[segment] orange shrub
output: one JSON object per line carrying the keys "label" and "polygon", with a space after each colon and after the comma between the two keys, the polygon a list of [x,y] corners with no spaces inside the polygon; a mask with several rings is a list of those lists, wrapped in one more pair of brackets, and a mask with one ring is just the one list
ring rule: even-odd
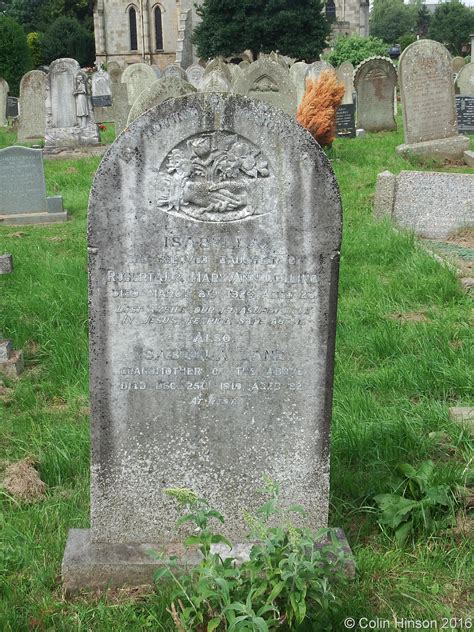
{"label": "orange shrub", "polygon": [[336,134],[336,111],[342,100],[344,93],[344,85],[338,81],[336,74],[333,70],[324,70],[320,75],[316,81],[312,80],[307,80],[305,93],[297,111],[297,122],[308,130],[321,146],[325,146],[331,144],[335,138]]}

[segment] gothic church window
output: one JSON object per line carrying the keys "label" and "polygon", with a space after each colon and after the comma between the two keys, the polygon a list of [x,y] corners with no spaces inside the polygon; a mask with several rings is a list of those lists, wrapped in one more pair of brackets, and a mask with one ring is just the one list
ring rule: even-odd
{"label": "gothic church window", "polygon": [[129,10],[129,23],[130,45],[130,50],[138,50],[137,27],[136,9],[132,6]]}
{"label": "gothic church window", "polygon": [[163,37],[162,18],[162,14],[161,9],[158,5],[154,10],[155,30],[155,44],[156,50],[163,50]]}
{"label": "gothic church window", "polygon": [[334,0],[327,0],[326,3],[326,17],[329,22],[334,22],[336,19],[336,8]]}

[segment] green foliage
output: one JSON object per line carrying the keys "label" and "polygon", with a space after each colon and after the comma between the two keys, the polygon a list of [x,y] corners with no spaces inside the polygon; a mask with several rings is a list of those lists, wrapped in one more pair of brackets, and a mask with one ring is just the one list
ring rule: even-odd
{"label": "green foliage", "polygon": [[[305,621],[314,624],[320,631],[332,629],[328,616],[338,602],[333,589],[334,585],[343,581],[342,562],[343,553],[335,541],[331,545],[317,541],[327,535],[327,529],[313,535],[308,529],[296,528],[289,519],[291,513],[304,513],[303,507],[296,505],[281,509],[278,504],[279,487],[267,480],[265,491],[269,498],[254,516],[245,516],[250,529],[249,540],[260,542],[252,546],[249,560],[237,566],[233,558],[223,558],[210,550],[213,544],[233,546],[224,536],[214,532],[210,525],[211,518],[223,523],[221,514],[209,507],[209,503],[190,490],[182,489],[166,490],[185,508],[186,514],[176,522],[178,526],[188,522],[195,525],[194,534],[183,541],[186,547],[199,547],[203,560],[186,575],[178,575],[176,559],[164,564],[155,575],[156,580],[167,576],[177,584],[172,596],[171,614],[178,630],[227,630],[231,632],[259,631],[266,632],[280,628],[284,623],[291,631]],[[277,522],[286,526],[269,527],[267,523],[273,517],[278,517]]]}
{"label": "green foliage", "polygon": [[31,69],[31,56],[25,33],[21,25],[12,18],[0,15],[0,77],[4,78],[9,85],[10,95],[18,95],[20,81],[23,74]]}
{"label": "green foliage", "polygon": [[237,55],[248,48],[255,54],[276,51],[289,56],[310,61],[317,59],[324,48],[330,31],[330,26],[324,14],[322,0],[299,0],[297,4],[292,0],[205,0],[197,10],[203,21],[194,30],[193,39],[202,58],[211,58],[219,55],[226,56]]}
{"label": "green foliage", "polygon": [[92,13],[93,3],[86,0],[3,0],[3,12],[18,21],[24,28],[26,32],[45,32],[58,17],[73,17],[80,21],[82,25],[86,27],[92,32]]}
{"label": "green foliage", "polygon": [[415,32],[417,16],[417,9],[415,5],[408,5],[404,4],[403,0],[374,0],[374,4],[370,14],[369,22],[371,35],[380,38],[388,44],[392,44],[399,43],[400,36]]}
{"label": "green foliage", "polygon": [[424,461],[417,470],[409,464],[400,464],[399,469],[404,478],[398,490],[402,493],[380,494],[374,497],[381,511],[381,523],[393,531],[397,542],[401,546],[405,545],[408,539],[412,539],[421,532],[430,533],[437,531],[450,525],[453,521],[456,502],[455,496],[449,486],[445,484],[437,484],[435,466],[432,461]]}
{"label": "green foliage", "polygon": [[419,36],[423,38],[427,36],[432,15],[424,3],[417,9],[416,24],[416,31]]}
{"label": "green foliage", "polygon": [[446,46],[453,55],[460,55],[462,52],[462,47],[470,42],[470,34],[474,32],[474,9],[466,6],[458,0],[451,0],[448,2],[443,2],[438,5],[432,17],[428,32],[430,38],[440,42]]}
{"label": "green foliage", "polygon": [[43,63],[43,55],[41,45],[43,34],[38,32],[30,32],[27,36],[27,42],[29,47],[32,60],[33,67],[37,67]]}
{"label": "green foliage", "polygon": [[400,44],[401,52],[411,44],[415,42],[417,38],[414,34],[408,33],[409,34],[402,35],[399,39],[398,43]]}
{"label": "green foliage", "polygon": [[380,55],[387,56],[387,45],[381,39],[374,37],[365,38],[358,35],[353,35],[349,37],[342,36],[336,39],[333,49],[326,59],[335,67],[346,61],[350,62],[355,66],[364,60],[370,57]]}
{"label": "green foliage", "polygon": [[91,33],[86,29],[74,18],[59,17],[45,33],[41,43],[42,52],[45,62],[49,63],[58,58],[69,57],[77,60],[81,66],[93,65],[95,54],[94,38]]}

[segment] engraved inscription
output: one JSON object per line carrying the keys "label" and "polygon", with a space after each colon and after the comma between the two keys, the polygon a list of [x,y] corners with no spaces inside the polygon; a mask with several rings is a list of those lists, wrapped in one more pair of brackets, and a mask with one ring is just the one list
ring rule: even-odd
{"label": "engraved inscription", "polygon": [[156,199],[157,207],[165,212],[199,221],[216,222],[235,221],[262,215],[263,204],[266,182],[271,176],[268,161],[251,142],[235,134],[225,132],[200,133],[182,142],[169,153],[159,168],[156,183]]}

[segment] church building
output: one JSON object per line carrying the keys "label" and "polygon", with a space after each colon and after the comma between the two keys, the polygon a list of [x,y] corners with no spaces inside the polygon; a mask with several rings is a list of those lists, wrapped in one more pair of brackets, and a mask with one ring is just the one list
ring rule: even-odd
{"label": "church building", "polygon": [[[95,0],[94,13],[94,28],[97,61],[103,63],[117,61],[122,65],[143,62],[163,68],[169,63],[177,62],[184,68],[198,60],[191,44],[191,34],[199,19],[194,8],[195,0]],[[369,0],[326,0],[326,15],[333,21],[333,35],[348,35],[357,34],[368,37]]]}

